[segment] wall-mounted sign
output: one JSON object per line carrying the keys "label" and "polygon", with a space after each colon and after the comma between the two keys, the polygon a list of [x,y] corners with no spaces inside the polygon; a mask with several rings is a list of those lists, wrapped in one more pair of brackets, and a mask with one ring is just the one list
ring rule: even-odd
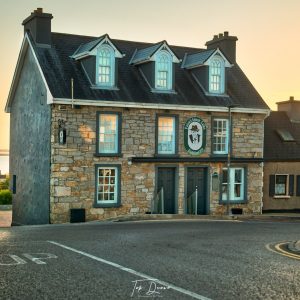
{"label": "wall-mounted sign", "polygon": [[65,123],[67,123],[63,120],[58,120],[59,127],[58,132],[58,140],[59,144],[64,145],[62,144],[66,144],[66,134]]}
{"label": "wall-mounted sign", "polygon": [[184,129],[184,142],[185,148],[189,154],[194,155],[198,155],[204,152],[206,144],[206,127],[205,123],[201,119],[197,117],[193,117],[188,120],[185,124]]}

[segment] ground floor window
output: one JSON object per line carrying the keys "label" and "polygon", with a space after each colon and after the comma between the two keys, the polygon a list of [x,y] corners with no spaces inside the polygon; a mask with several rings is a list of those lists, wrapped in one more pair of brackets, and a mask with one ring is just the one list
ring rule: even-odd
{"label": "ground floor window", "polygon": [[120,205],[120,165],[96,165],[96,185],[95,202],[95,206],[104,207],[114,207]]}
{"label": "ground floor window", "polygon": [[269,194],[270,196],[279,197],[286,197],[293,196],[294,192],[294,175],[282,174],[273,174],[275,175],[270,175],[269,182]]}
{"label": "ground floor window", "polygon": [[[228,173],[228,168],[224,168],[222,172],[222,193],[221,195],[222,201],[227,201],[228,193],[228,185],[229,187],[229,201],[240,202],[242,202],[246,200],[245,191],[246,191],[245,184],[245,169],[243,168],[230,168]],[[229,185],[228,182],[228,178],[229,180]]]}

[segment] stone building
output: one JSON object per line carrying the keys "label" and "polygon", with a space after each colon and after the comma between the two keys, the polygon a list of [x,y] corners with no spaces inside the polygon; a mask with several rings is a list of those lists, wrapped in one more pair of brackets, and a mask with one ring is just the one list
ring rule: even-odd
{"label": "stone building", "polygon": [[[5,111],[11,114],[10,170],[13,190],[13,224],[68,223],[77,213],[87,220],[95,220],[131,214],[159,213],[170,214],[223,214],[229,212],[249,214],[260,214],[262,209],[263,153],[264,120],[270,110],[236,62],[236,38],[227,32],[217,35],[202,49],[169,45],[165,40],[155,44],[112,39],[106,34],[99,37],[93,37],[50,32],[52,15],[37,9],[24,22],[24,38]],[[231,164],[227,173],[228,157]]]}
{"label": "stone building", "polygon": [[268,212],[300,211],[300,101],[290,97],[290,100],[278,102],[278,111],[272,111],[270,115],[265,121],[265,128],[264,155],[265,161],[264,168],[263,211]]}

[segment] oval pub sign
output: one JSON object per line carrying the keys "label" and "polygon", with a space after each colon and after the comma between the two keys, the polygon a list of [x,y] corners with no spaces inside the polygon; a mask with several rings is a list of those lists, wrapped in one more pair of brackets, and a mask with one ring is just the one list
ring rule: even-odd
{"label": "oval pub sign", "polygon": [[184,142],[185,148],[189,154],[194,155],[198,155],[204,152],[204,151],[206,144],[206,126],[204,122],[204,121],[197,117],[193,117],[193,118],[188,119],[184,127]]}

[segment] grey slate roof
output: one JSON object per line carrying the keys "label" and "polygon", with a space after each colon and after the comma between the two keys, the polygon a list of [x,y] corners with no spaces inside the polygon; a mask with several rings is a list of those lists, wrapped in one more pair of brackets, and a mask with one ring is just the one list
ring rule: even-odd
{"label": "grey slate roof", "polygon": [[[128,64],[131,58],[136,49],[143,49],[150,48],[152,52],[159,44],[153,44],[129,41],[111,39],[112,43],[126,56],[118,60],[118,90],[91,89],[89,81],[81,66],[80,61],[76,61],[70,57],[76,50],[81,45],[95,42],[98,38],[92,37],[59,33],[52,33],[52,47],[48,48],[34,47],[39,62],[50,90],[54,98],[71,98],[70,83],[72,77],[74,80],[74,98],[84,100],[96,100],[117,101],[141,103],[182,105],[215,106],[225,106],[230,103],[234,103],[244,108],[267,109],[269,108],[247,78],[237,64],[227,71],[227,93],[230,97],[225,97],[207,96],[199,86],[188,70],[182,69],[179,64],[174,64],[175,72],[175,94],[159,93],[153,93],[139,72],[138,67]],[[191,54],[200,52],[205,50],[194,48],[174,46],[169,46],[179,58],[183,59],[185,54]]]}
{"label": "grey slate roof", "polygon": [[[265,136],[264,143],[264,156],[266,160],[279,161],[300,160],[300,124],[298,123],[291,122],[286,112],[280,111],[273,111],[268,118],[265,119],[264,132]],[[296,141],[290,141],[286,142],[282,139],[278,133],[278,130],[288,131],[293,137]]]}
{"label": "grey slate roof", "polygon": [[164,42],[165,41],[162,41],[152,46],[142,49],[137,49],[134,54],[131,60],[131,63],[134,64],[144,61],[148,59],[161,47]]}
{"label": "grey slate roof", "polygon": [[217,50],[213,49],[209,49],[211,50],[208,50],[192,54],[187,54],[184,61],[182,65],[182,68],[188,68],[200,65],[202,64],[209,59],[209,57]]}
{"label": "grey slate roof", "polygon": [[82,54],[82,53],[90,51],[99,43],[104,39],[106,35],[104,35],[102,36],[97,39],[87,43],[83,44],[80,45],[78,49],[77,49],[73,55],[75,56],[76,55]]}

